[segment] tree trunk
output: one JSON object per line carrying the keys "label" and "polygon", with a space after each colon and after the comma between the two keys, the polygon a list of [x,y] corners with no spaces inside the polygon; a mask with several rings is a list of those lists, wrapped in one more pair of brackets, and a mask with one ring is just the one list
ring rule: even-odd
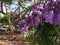
{"label": "tree trunk", "polygon": [[15,29],[13,25],[10,25],[8,31],[9,29],[9,40],[13,40],[13,30]]}
{"label": "tree trunk", "polygon": [[0,13],[4,13],[3,10],[3,1],[1,0],[0,3]]}

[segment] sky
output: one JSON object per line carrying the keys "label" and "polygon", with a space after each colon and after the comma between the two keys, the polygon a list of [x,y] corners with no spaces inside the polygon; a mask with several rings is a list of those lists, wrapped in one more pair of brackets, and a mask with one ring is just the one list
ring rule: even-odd
{"label": "sky", "polygon": [[[14,12],[17,9],[18,6],[18,2],[17,1],[12,1],[12,4],[10,6],[6,5],[7,6],[7,10],[9,13]],[[22,3],[22,5],[24,5],[26,8],[31,5],[31,2],[27,1],[26,3]],[[4,10],[4,12],[6,13],[6,9],[5,6],[3,6],[3,10]],[[23,11],[23,8],[22,7],[20,7],[20,11]],[[4,5],[4,4],[3,4]]]}

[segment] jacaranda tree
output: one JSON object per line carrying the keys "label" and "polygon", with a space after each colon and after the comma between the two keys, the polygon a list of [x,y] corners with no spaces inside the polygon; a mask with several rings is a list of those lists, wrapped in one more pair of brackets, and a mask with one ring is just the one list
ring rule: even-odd
{"label": "jacaranda tree", "polygon": [[[21,4],[25,2],[24,0],[21,0],[18,2],[19,4],[18,5],[19,7],[23,7],[24,8],[24,10],[20,12],[19,12],[19,15],[15,15],[13,13],[9,16],[13,18],[10,18],[11,23],[15,26],[15,28],[17,28],[20,29],[21,31],[25,32],[25,31],[29,31],[29,36],[28,36],[28,39],[30,41],[30,45],[36,45],[36,42],[38,45],[60,45],[60,0],[37,0],[37,2],[32,4],[31,6],[28,6],[26,9],[24,6]],[[34,31],[31,34],[30,31]],[[28,0],[28,1],[31,1],[31,0]],[[13,20],[16,19],[16,21]],[[20,17],[18,18],[18,17]],[[27,0],[26,0],[27,1]],[[13,22],[12,21],[13,21]]]}

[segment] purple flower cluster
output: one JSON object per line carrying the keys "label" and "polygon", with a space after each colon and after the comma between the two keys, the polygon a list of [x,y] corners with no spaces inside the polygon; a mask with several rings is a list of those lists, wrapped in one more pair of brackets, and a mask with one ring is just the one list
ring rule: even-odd
{"label": "purple flower cluster", "polygon": [[24,31],[28,30],[32,28],[37,24],[41,24],[42,23],[42,19],[40,18],[41,12],[42,8],[43,10],[43,5],[41,4],[37,4],[32,10],[29,14],[25,15],[28,16],[26,18],[21,20],[18,24],[18,27],[23,31]]}
{"label": "purple flower cluster", "polygon": [[45,22],[52,24],[59,25],[60,25],[60,0],[51,0],[47,1],[47,3],[45,5],[45,10],[43,14],[44,19],[45,17]]}
{"label": "purple flower cluster", "polygon": [[[24,16],[28,16],[24,18],[26,19],[22,19],[19,23],[18,21],[18,27],[23,31],[29,30],[30,29],[34,27],[35,27],[36,24],[42,24],[42,18],[45,19],[46,24],[47,23],[58,25],[60,25],[60,0],[49,0],[45,3],[46,2],[37,4],[35,6],[31,11],[32,12],[28,12],[30,13]],[[39,16],[43,15],[42,16],[42,17]]]}

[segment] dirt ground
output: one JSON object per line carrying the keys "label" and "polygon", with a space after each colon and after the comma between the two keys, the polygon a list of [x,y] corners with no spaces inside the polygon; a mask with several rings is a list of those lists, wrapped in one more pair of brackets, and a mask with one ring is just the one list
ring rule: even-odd
{"label": "dirt ground", "polygon": [[0,40],[0,45],[29,45],[29,42],[25,42],[19,41],[10,41],[4,40]]}

